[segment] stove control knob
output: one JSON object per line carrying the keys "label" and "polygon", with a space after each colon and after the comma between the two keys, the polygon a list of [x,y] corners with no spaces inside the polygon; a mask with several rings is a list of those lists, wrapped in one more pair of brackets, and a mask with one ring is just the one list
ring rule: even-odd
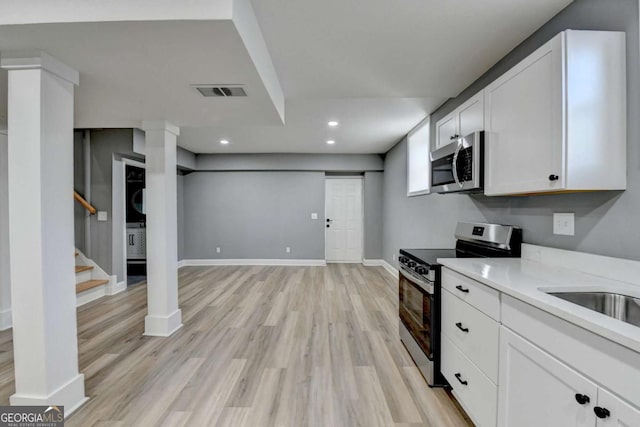
{"label": "stove control knob", "polygon": [[414,270],[418,273],[418,274],[423,275],[427,273],[427,269],[425,267],[419,266]]}
{"label": "stove control knob", "polygon": [[406,264],[411,268],[414,268],[416,266],[416,262],[412,261],[410,261]]}
{"label": "stove control knob", "polygon": [[402,264],[406,264],[407,260],[407,258],[403,256],[399,256],[398,261]]}

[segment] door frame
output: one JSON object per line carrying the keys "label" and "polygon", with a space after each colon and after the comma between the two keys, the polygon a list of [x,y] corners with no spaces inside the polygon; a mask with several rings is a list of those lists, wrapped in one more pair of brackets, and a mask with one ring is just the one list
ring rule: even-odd
{"label": "door frame", "polygon": [[[114,208],[114,213],[117,205],[119,211],[119,215],[122,219],[117,222],[113,220],[113,232],[114,236],[119,235],[121,239],[121,250],[122,248],[121,259],[124,285],[127,286],[128,275],[127,270],[127,245],[126,208],[127,204],[126,193],[126,165],[135,166],[146,170],[146,163],[124,157],[119,159],[114,159],[113,164],[113,197],[112,201]],[[115,256],[115,249],[116,245],[113,245]],[[113,259],[117,259],[114,255]],[[118,176],[116,179],[116,172]]]}
{"label": "door frame", "polygon": [[[364,186],[365,184],[364,175],[325,175],[324,215],[325,221],[323,224],[324,232],[324,252],[325,263],[333,263],[337,264],[341,263],[350,264],[362,264],[364,259],[365,244],[364,209]],[[360,180],[361,184],[360,186],[361,200],[361,219],[360,223],[361,229],[361,246],[360,261],[327,261],[327,234],[326,229],[327,207],[327,198],[326,185],[327,181],[333,179],[355,179]]]}

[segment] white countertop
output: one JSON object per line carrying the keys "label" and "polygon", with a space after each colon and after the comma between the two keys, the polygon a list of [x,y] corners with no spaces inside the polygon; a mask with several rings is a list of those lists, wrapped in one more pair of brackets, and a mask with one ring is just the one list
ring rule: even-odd
{"label": "white countertop", "polygon": [[450,269],[476,280],[504,293],[606,338],[640,353],[640,327],[615,319],[545,293],[550,291],[557,292],[572,291],[601,292],[614,292],[634,297],[640,298],[640,285],[614,280],[596,275],[530,260],[517,258],[453,258],[451,259],[437,259],[441,264]]}

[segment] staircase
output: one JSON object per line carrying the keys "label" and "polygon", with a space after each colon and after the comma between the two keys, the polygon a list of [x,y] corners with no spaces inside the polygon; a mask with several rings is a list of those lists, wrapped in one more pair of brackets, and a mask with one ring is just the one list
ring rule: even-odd
{"label": "staircase", "polygon": [[106,295],[112,294],[111,285],[111,278],[103,271],[96,266],[95,263],[86,257],[80,251],[75,251],[76,263],[75,269],[76,277],[76,284],[77,306],[82,305]]}

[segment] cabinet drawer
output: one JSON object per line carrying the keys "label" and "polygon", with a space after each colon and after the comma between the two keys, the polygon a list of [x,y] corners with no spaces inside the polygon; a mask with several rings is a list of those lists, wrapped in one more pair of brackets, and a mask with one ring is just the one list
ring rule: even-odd
{"label": "cabinet drawer", "polygon": [[453,388],[453,394],[478,427],[495,426],[497,421],[497,386],[486,376],[467,358],[463,354],[444,333],[442,339],[442,362],[441,366],[443,374]]}
{"label": "cabinet drawer", "polygon": [[499,324],[475,308],[457,298],[447,290],[442,291],[442,333],[447,335],[473,363],[478,366],[489,379],[497,384],[498,366]]}
{"label": "cabinet drawer", "polygon": [[443,267],[442,274],[442,284],[443,288],[451,292],[451,293],[479,310],[496,321],[500,321],[500,301],[499,292],[474,280]]}

